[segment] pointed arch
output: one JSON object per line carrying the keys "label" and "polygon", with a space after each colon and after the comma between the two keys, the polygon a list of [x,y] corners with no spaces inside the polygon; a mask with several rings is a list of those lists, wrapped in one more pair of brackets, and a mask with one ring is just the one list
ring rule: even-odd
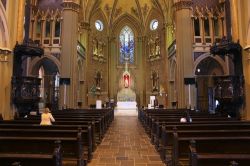
{"label": "pointed arch", "polygon": [[126,13],[122,15],[113,23],[112,32],[114,34],[119,34],[119,32],[120,32],[124,25],[128,25],[133,31],[136,37],[137,36],[142,36],[143,28],[136,18],[135,18],[131,15],[130,15],[127,13]]}
{"label": "pointed arch", "polygon": [[38,71],[38,67],[40,67],[42,62],[43,62],[43,60],[47,59],[51,61],[54,65],[55,64],[56,67],[59,73],[61,73],[61,64],[57,58],[53,56],[49,56],[45,55],[47,56],[43,56],[43,58],[38,58],[40,57],[33,58],[35,59],[31,61],[29,70],[29,74],[32,75],[36,75],[37,71]]}
{"label": "pointed arch", "polygon": [[92,12],[90,18],[89,16],[89,21],[91,25],[90,26],[90,27],[94,26],[92,24],[98,19],[102,21],[104,25],[104,31],[108,32],[109,28],[108,27],[108,21],[104,13],[102,12],[104,11],[99,8],[94,11],[96,12]]}
{"label": "pointed arch", "polygon": [[205,57],[207,58],[202,59],[198,65],[196,66],[195,75],[223,75],[226,73],[224,73],[222,65],[216,60],[214,58],[210,57]]}
{"label": "pointed arch", "polygon": [[209,53],[205,53],[203,54],[197,58],[194,64],[194,65],[193,71],[194,75],[197,69],[197,67],[201,62],[202,61],[207,58],[209,57],[215,60],[215,62],[216,62],[220,65],[222,69],[224,74],[227,74],[227,69],[225,61],[224,61],[218,56],[213,56]]}

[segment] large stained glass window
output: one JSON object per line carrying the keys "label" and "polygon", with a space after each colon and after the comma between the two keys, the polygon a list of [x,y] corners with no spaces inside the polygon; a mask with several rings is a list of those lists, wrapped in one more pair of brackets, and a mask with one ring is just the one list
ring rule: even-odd
{"label": "large stained glass window", "polygon": [[127,61],[131,64],[135,63],[134,62],[134,34],[131,28],[127,26],[126,26],[121,30],[120,35],[120,63],[123,64],[125,63],[125,60],[129,60]]}

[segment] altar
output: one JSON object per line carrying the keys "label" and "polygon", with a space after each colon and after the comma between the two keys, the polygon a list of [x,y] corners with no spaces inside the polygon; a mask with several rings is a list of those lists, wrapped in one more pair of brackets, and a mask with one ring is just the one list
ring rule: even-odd
{"label": "altar", "polygon": [[117,99],[117,106],[115,110],[115,115],[118,116],[137,116],[138,114],[136,98],[136,94],[135,93],[132,89],[128,88],[124,88],[118,92]]}
{"label": "altar", "polygon": [[117,109],[123,109],[128,110],[133,109],[137,109],[137,103],[134,101],[118,101],[117,104]]}
{"label": "altar", "polygon": [[125,58],[125,67],[124,71],[119,80],[119,90],[117,94],[117,106],[115,109],[115,115],[127,116],[137,116],[138,114],[137,106],[135,89],[134,80],[130,72],[129,71],[129,66],[128,68],[129,62],[129,58]]}
{"label": "altar", "polygon": [[138,114],[137,103],[134,101],[119,101],[121,102],[117,102],[117,107],[115,109],[115,116],[137,116]]}

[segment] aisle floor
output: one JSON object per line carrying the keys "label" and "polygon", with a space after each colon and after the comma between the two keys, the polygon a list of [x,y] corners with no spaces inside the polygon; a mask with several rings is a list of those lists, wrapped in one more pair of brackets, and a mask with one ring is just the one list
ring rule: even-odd
{"label": "aisle floor", "polygon": [[103,142],[99,145],[94,153],[93,158],[89,164],[88,162],[88,166],[164,166],[164,165],[154,147],[150,142],[150,140],[142,126],[139,121],[137,116],[115,116],[115,118],[102,141]]}

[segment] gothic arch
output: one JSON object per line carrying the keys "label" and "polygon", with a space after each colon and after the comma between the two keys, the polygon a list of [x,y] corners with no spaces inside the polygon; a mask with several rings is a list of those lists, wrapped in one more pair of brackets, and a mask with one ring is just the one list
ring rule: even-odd
{"label": "gothic arch", "polygon": [[210,58],[214,59],[221,67],[223,69],[223,73],[225,74],[227,73],[227,69],[225,61],[224,61],[218,56],[213,56],[209,53],[205,53],[203,54],[196,59],[194,65],[193,71],[194,75],[197,69],[197,66],[205,59],[209,57]]}
{"label": "gothic arch", "polygon": [[150,24],[153,19],[157,19],[159,23],[158,27],[159,28],[154,31],[159,32],[160,32],[164,26],[163,24],[164,22],[164,17],[160,11],[155,8],[152,8],[149,12],[148,17],[147,15],[146,22],[145,33],[147,34],[148,32],[152,32],[150,28]]}
{"label": "gothic arch", "polygon": [[0,4],[0,47],[4,47],[8,48],[9,46],[9,35],[7,20],[5,12],[5,9],[1,1]]}
{"label": "gothic arch", "polygon": [[33,59],[35,60],[32,60],[30,64],[29,73],[30,75],[34,75],[39,68],[42,62],[46,59],[50,60],[53,64],[54,63],[57,68],[58,72],[61,73],[61,67],[60,67],[61,65],[59,61],[56,57],[52,56],[45,55],[47,56],[43,56],[42,58],[37,57]]}
{"label": "gothic arch", "polygon": [[137,65],[138,62],[137,61],[138,52],[137,48],[138,36],[139,38],[142,34],[142,27],[141,27],[139,22],[132,16],[126,13],[126,14],[123,15],[116,20],[112,29],[112,33],[114,41],[115,42],[117,46],[116,47],[117,63],[119,67],[120,65],[119,61],[120,53],[120,45],[119,47],[120,34],[121,30],[126,26],[128,26],[133,31],[134,37],[134,64],[132,65]]}
{"label": "gothic arch", "polygon": [[135,37],[141,36],[143,31],[142,28],[141,24],[139,23],[137,19],[136,19],[132,16],[126,13],[121,16],[113,23],[112,32],[112,33],[116,35],[114,36],[119,36],[121,29],[126,25],[130,27],[133,31],[135,35]]}
{"label": "gothic arch", "polygon": [[109,25],[106,17],[102,10],[99,8],[94,11],[96,12],[92,12],[91,17],[90,15],[89,21],[91,25],[90,24],[91,29],[96,27],[94,25],[94,24],[97,19],[101,20],[103,23],[104,27],[103,31],[104,33],[108,32],[109,28]]}

